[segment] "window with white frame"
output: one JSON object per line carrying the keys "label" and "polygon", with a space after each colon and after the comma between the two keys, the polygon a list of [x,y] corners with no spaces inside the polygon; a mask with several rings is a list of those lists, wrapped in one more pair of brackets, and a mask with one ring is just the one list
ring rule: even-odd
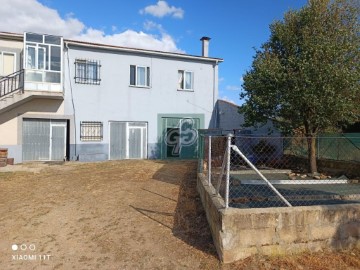
{"label": "window with white frame", "polygon": [[57,72],[61,72],[61,64],[62,42],[62,38],[57,36],[43,35],[32,33],[25,33],[25,59],[24,64],[26,69],[32,69],[52,71]]}
{"label": "window with white frame", "polygon": [[181,90],[193,91],[193,88],[194,74],[192,71],[180,70],[178,70],[178,89]]}
{"label": "window with white frame", "polygon": [[9,52],[0,51],[0,76],[6,76],[11,74],[15,72],[16,64],[15,66],[16,58],[15,53]]}
{"label": "window with white frame", "polygon": [[25,75],[27,81],[39,82],[56,83],[61,83],[62,65],[62,47],[63,41],[61,37],[48,35],[44,35],[32,33],[24,33],[24,50],[23,67],[27,70]]}
{"label": "window with white frame", "polygon": [[102,141],[103,137],[103,124],[102,122],[92,121],[82,121],[80,124],[80,131],[81,129],[80,137],[81,141]]}
{"label": "window with white frame", "polygon": [[101,66],[99,61],[93,60],[76,59],[75,62],[75,81],[76,83],[87,84],[92,84],[99,85],[101,80],[100,77],[100,68]]}
{"label": "window with white frame", "polygon": [[146,87],[150,87],[150,67],[133,65],[130,65],[130,84],[131,86]]}

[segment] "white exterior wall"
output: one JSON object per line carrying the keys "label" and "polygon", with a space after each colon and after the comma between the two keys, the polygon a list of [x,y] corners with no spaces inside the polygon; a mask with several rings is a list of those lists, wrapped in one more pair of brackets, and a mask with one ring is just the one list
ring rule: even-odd
{"label": "white exterior wall", "polygon": [[[159,140],[158,127],[158,114],[202,114],[204,118],[203,128],[208,128],[213,108],[214,101],[217,97],[218,87],[217,89],[218,67],[215,62],[205,61],[200,58],[196,61],[145,55],[137,55],[114,51],[89,49],[81,47],[70,46],[69,54],[65,53],[64,59],[65,89],[65,114],[73,114],[71,87],[75,109],[75,114],[77,129],[76,141],[79,147],[93,143],[80,141],[80,121],[103,121],[103,140],[97,144],[109,145],[109,121],[141,121],[148,122],[148,144],[154,144]],[[75,83],[75,59],[83,59],[100,61],[101,65],[100,75],[101,81],[100,85],[91,85]],[[150,66],[151,80],[150,87],[146,88],[130,86],[130,65]],[[188,70],[194,72],[194,92],[178,91],[178,70]],[[101,152],[105,150],[93,150]],[[68,59],[70,68],[68,69]]]}
{"label": "white exterior wall", "polygon": [[[22,41],[2,40],[0,38],[0,52],[14,53],[15,55],[15,71],[21,69],[21,52],[23,49],[23,43]],[[0,74],[0,76],[2,75],[4,74]]]}

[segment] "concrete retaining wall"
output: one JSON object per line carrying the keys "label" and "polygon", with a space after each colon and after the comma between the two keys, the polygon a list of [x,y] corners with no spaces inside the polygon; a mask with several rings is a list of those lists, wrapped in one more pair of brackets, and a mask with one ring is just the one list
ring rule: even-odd
{"label": "concrete retaining wall", "polygon": [[256,254],[272,255],[291,254],[306,251],[319,251],[326,248],[337,249],[347,248],[356,246],[360,248],[360,204],[320,206],[290,207],[249,209],[225,208],[224,201],[220,196],[216,196],[213,187],[208,185],[204,176],[199,173],[197,186],[204,207],[218,254],[221,261],[228,263]]}

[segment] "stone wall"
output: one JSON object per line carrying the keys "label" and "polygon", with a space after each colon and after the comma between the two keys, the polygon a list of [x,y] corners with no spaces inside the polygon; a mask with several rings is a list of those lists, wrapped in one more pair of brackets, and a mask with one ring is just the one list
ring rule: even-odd
{"label": "stone wall", "polygon": [[[331,175],[346,175],[346,176],[351,178],[356,177],[360,177],[360,162],[352,161],[342,161],[322,159],[318,159],[317,162],[319,172]],[[292,161],[288,163],[294,164],[306,170],[308,169],[308,159],[289,155],[287,159]]]}
{"label": "stone wall", "polygon": [[356,246],[360,248],[360,204],[356,204],[321,206],[289,207],[274,208],[242,209],[230,208],[226,209],[223,199],[215,194],[214,188],[208,185],[204,175],[198,174],[198,189],[207,217],[214,241],[220,260],[227,263],[242,259],[255,254],[274,255],[299,253],[305,251],[319,251],[326,248],[337,249],[347,248]]}

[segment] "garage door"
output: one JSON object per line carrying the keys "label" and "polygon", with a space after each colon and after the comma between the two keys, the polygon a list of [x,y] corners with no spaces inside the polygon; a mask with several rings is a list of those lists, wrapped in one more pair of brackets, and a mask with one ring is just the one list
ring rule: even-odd
{"label": "garage door", "polygon": [[124,159],[142,159],[147,158],[147,122],[110,122],[110,144],[109,155],[111,160]]}
{"label": "garage door", "polygon": [[63,160],[66,155],[66,120],[35,119],[23,119],[23,161],[54,161]]}

